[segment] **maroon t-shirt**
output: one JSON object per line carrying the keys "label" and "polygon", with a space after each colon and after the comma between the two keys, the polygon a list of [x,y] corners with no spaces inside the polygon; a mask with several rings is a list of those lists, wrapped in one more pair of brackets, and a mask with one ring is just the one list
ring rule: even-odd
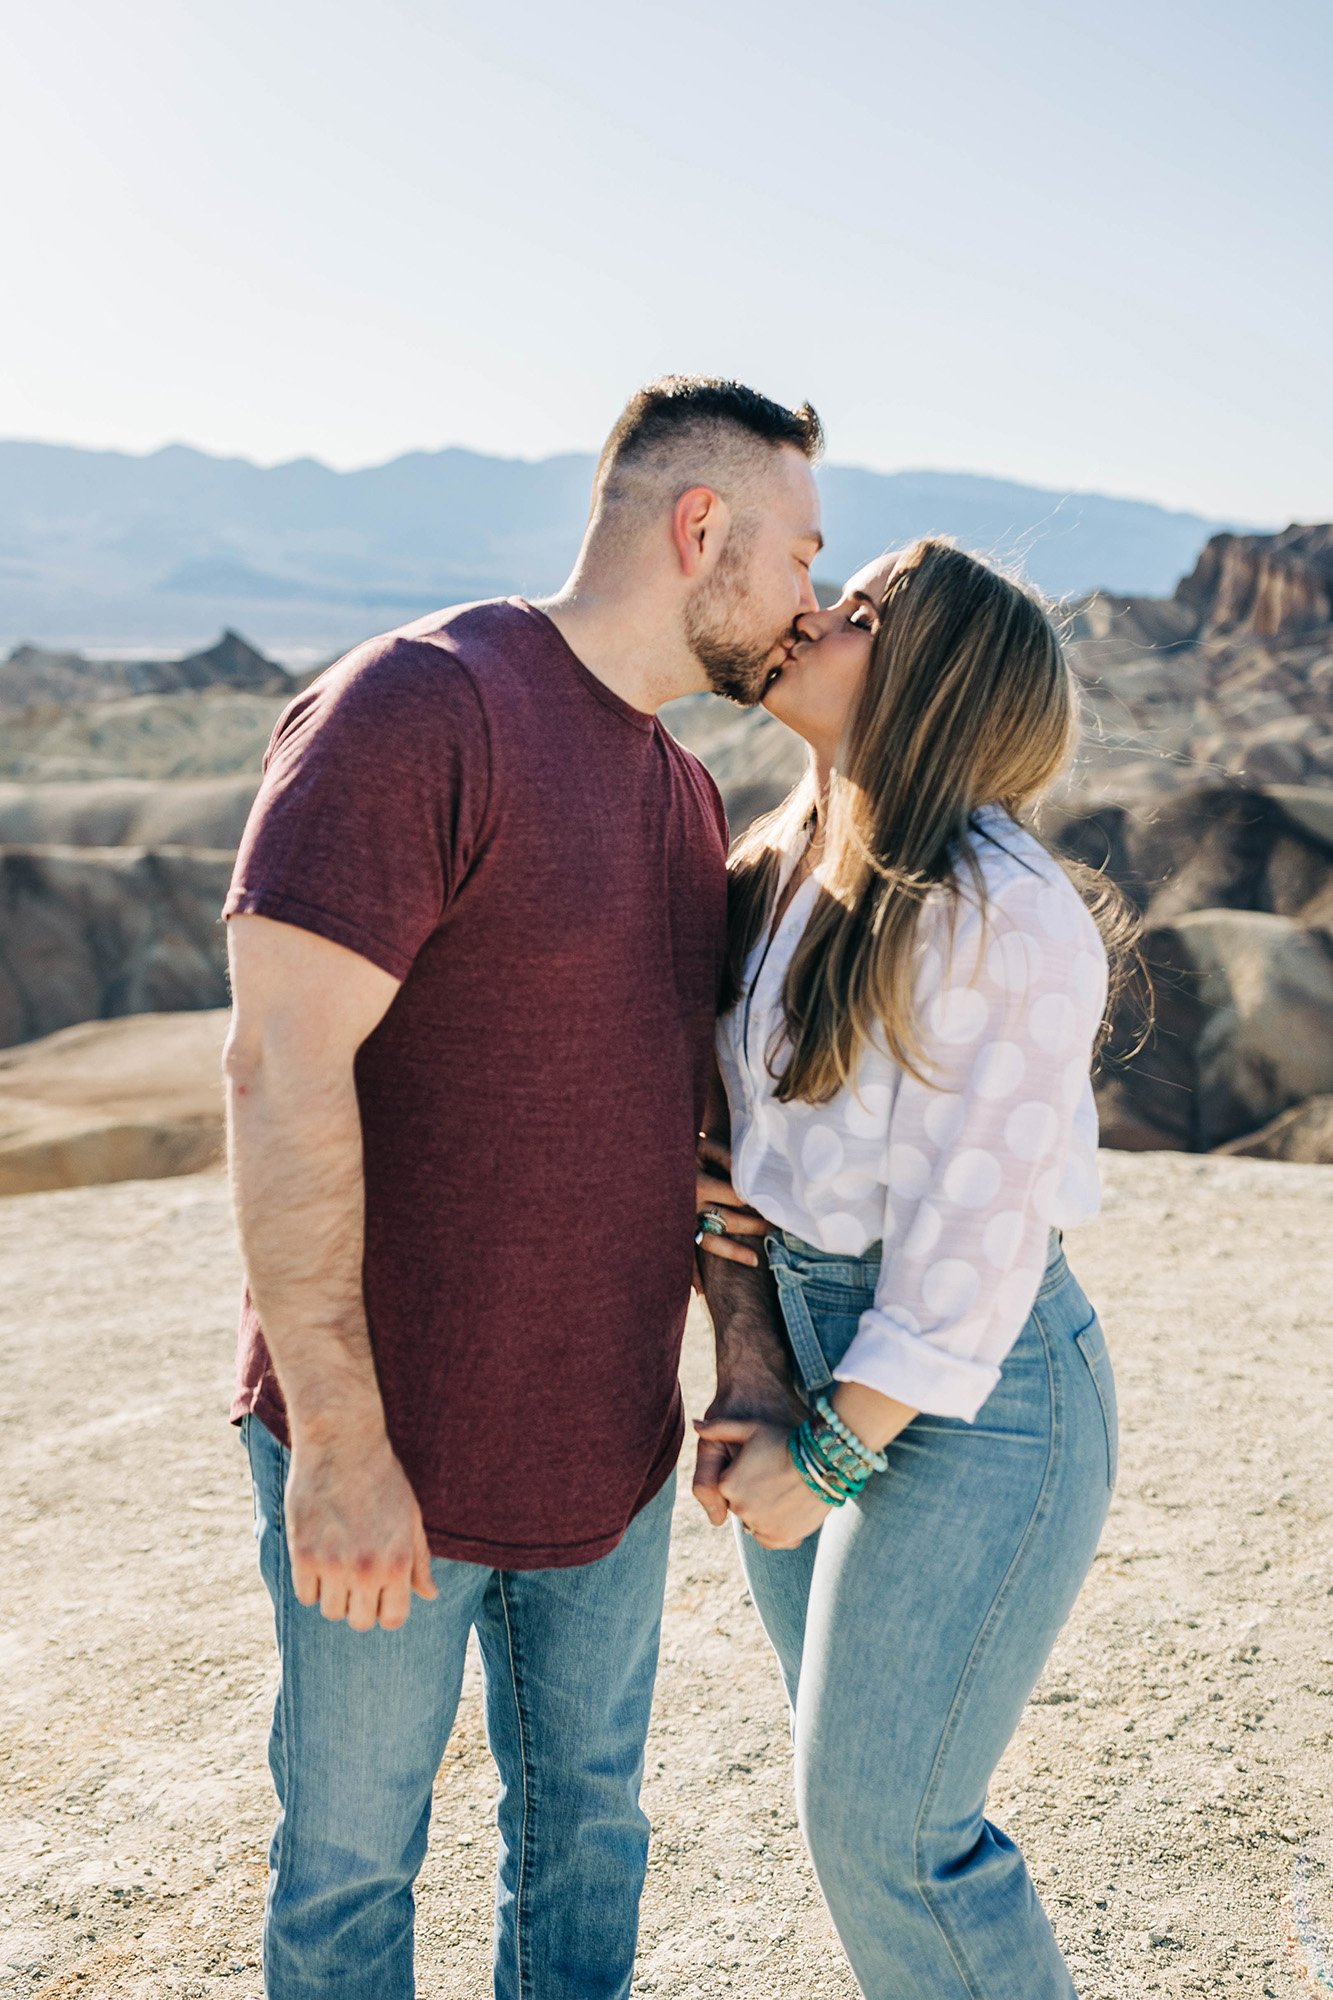
{"label": "maroon t-shirt", "polygon": [[[390,1437],[418,1497],[433,1554],[517,1569],[585,1563],[610,1551],[675,1465],[683,1430],[677,1371],[693,1258],[695,1138],[701,1124],[725,934],[725,816],[713,780],[655,719],[625,703],[583,666],[545,615],[517,598],[440,613],[355,649],[290,704],[274,733],[225,908],[294,923],[351,949],[404,982],[355,1062],[366,1168],[365,1304]],[[233,1419],[251,1411],[287,1442],[283,1399],[248,1292],[243,1302]]]}

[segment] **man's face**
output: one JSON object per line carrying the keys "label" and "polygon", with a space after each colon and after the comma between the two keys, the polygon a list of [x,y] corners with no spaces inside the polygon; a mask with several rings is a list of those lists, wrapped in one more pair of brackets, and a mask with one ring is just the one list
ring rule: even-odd
{"label": "man's face", "polygon": [[817,492],[810,464],[798,450],[785,446],[773,452],[748,512],[734,516],[717,565],[686,605],[685,635],[714,692],[748,707],[759,703],[769,671],[785,659],[792,643],[795,618],[818,608],[810,568],[822,544]]}

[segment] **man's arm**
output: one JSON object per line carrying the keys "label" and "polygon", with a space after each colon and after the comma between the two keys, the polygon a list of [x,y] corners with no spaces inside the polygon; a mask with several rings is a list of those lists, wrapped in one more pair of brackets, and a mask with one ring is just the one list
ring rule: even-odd
{"label": "man's arm", "polygon": [[[788,1425],[801,1422],[807,1411],[794,1382],[782,1329],[777,1287],[761,1251],[750,1261],[759,1246],[753,1234],[744,1237],[745,1255],[737,1255],[740,1245],[707,1235],[700,1247],[699,1265],[704,1296],[714,1326],[718,1388],[704,1420],[741,1419]],[[715,1074],[709,1090],[701,1149],[700,1201],[734,1206],[738,1199],[730,1186],[729,1117],[721,1079]],[[716,1440],[699,1439],[693,1491],[714,1526],[724,1522],[729,1509],[717,1486],[733,1454],[733,1448]],[[710,1188],[704,1169],[717,1173],[718,1182]]]}
{"label": "man's arm", "polygon": [[286,1403],[292,1446],[285,1514],[297,1598],[358,1630],[404,1623],[412,1593],[436,1595],[420,1508],[389,1442],[366,1318],[363,1293],[364,1193],[361,1128],[354,1076],[356,1051],[385,1015],[401,982],[352,951],[305,930],[256,915],[238,915],[227,923],[234,1013],[224,1056],[231,1182],[249,1288]]}

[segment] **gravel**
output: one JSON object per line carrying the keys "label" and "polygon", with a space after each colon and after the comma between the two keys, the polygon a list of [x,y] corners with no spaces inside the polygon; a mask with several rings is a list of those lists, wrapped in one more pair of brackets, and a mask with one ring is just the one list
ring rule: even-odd
{"label": "gravel", "polygon": [[[1106,1211],[1067,1246],[1106,1326],[1119,1374],[1122,1420],[1120,1489],[1090,1581],[999,1773],[991,1812],[1024,1847],[1085,2000],[1161,1995],[1305,1996],[1333,1985],[1333,1560],[1328,1438],[1333,1420],[1333,1169],[1175,1156],[1106,1154]],[[263,1755],[273,1676],[271,1622],[254,1563],[244,1457],[225,1421],[238,1277],[222,1179],[210,1174],[22,1197],[0,1204],[1,1498],[12,1577],[0,1639],[0,1993],[245,2000],[261,1994],[258,1941],[272,1796]],[[856,1995],[812,1880],[791,1814],[785,1708],[729,1542],[681,1498],[645,1800],[656,1825],[635,1993],[671,2000]],[[419,1986],[433,2000],[488,1995],[493,1791],[474,1664],[436,1791],[432,1843],[419,1888]],[[707,1325],[695,1315],[684,1365],[689,1409],[701,1411],[710,1388]]]}

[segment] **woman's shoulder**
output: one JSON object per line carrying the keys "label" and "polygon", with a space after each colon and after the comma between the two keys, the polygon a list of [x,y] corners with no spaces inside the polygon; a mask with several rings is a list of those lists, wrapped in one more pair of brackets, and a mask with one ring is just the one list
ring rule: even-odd
{"label": "woman's shoulder", "polygon": [[974,814],[969,846],[984,885],[984,911],[970,869],[962,863],[957,872],[962,923],[1002,931],[1022,930],[1054,945],[1078,946],[1101,956],[1103,948],[1099,930],[1069,874],[1036,836],[999,807],[986,807]]}

